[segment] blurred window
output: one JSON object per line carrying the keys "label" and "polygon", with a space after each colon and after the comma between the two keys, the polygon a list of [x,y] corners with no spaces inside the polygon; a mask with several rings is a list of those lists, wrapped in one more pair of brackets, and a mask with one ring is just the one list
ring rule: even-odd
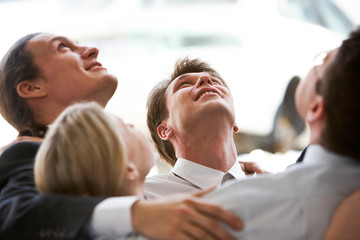
{"label": "blurred window", "polygon": [[146,6],[157,4],[164,5],[174,5],[193,4],[202,4],[207,3],[205,4],[212,3],[222,3],[227,2],[231,3],[239,1],[237,0],[142,0],[142,3]]}
{"label": "blurred window", "polygon": [[346,35],[352,30],[354,26],[344,13],[330,0],[278,0],[278,9],[281,15],[303,21],[322,26],[340,33]]}

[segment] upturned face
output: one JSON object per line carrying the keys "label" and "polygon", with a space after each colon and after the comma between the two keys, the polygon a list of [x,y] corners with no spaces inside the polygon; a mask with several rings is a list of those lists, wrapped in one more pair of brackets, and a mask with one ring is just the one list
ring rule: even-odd
{"label": "upturned face", "polygon": [[175,129],[186,127],[187,124],[190,124],[197,119],[200,119],[214,113],[223,112],[227,114],[235,122],[235,118],[232,95],[228,89],[219,78],[215,77],[210,74],[205,72],[199,73],[190,73],[184,74],[175,79],[168,87],[165,94],[167,108],[169,112],[168,123]]}
{"label": "upturned face", "polygon": [[145,178],[154,164],[156,159],[156,154],[154,149],[147,137],[143,133],[138,130],[131,124],[127,124],[123,122],[123,120],[117,117],[118,122],[120,126],[122,138],[123,138],[127,152],[127,158],[129,162],[133,163],[136,167],[138,171],[141,182],[145,181]]}
{"label": "upturned face", "polygon": [[316,91],[316,87],[317,81],[323,77],[324,73],[331,62],[335,57],[339,49],[335,49],[323,54],[323,57],[318,64],[313,67],[308,73],[306,77],[300,81],[295,93],[295,102],[297,110],[300,116],[305,120],[306,118],[306,113],[310,106],[313,101],[317,95]]}
{"label": "upturned face", "polygon": [[66,37],[49,34],[40,34],[29,41],[25,48],[32,53],[34,60],[40,71],[37,80],[41,82],[46,89],[47,97],[52,99],[65,107],[74,102],[81,101],[96,101],[104,107],[115,92],[117,85],[117,78],[106,71],[108,70],[97,61],[99,50],[93,47],[80,46],[77,41],[70,39]]}

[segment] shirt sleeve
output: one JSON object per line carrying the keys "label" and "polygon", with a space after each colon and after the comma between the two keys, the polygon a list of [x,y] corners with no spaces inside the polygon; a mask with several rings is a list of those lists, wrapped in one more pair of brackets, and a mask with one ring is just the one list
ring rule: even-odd
{"label": "shirt sleeve", "polygon": [[91,222],[91,226],[93,233],[95,237],[116,237],[125,236],[129,233],[133,231],[132,225],[131,214],[131,206],[140,198],[132,196],[130,197],[115,197],[109,198],[99,203],[95,208],[92,217]]}

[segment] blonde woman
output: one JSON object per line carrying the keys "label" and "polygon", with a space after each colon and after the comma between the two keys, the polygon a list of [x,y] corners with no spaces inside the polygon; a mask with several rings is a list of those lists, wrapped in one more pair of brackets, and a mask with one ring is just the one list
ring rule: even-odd
{"label": "blonde woman", "polygon": [[155,156],[151,146],[145,135],[135,129],[132,125],[126,124],[119,118],[107,113],[96,103],[79,103],[66,108],[51,126],[37,154],[35,164],[35,182],[40,193],[72,194],[90,196],[100,196],[143,195],[143,182],[154,162]]}
{"label": "blonde woman", "polygon": [[[39,192],[43,194],[50,193],[92,196],[121,196],[136,195],[143,196],[143,184],[146,176],[154,163],[155,156],[151,146],[145,135],[135,129],[132,125],[126,124],[119,118],[104,112],[102,108],[96,103],[79,103],[65,109],[51,126],[37,154],[35,162],[35,182]],[[143,237],[133,234],[126,237],[126,239],[144,239]]]}

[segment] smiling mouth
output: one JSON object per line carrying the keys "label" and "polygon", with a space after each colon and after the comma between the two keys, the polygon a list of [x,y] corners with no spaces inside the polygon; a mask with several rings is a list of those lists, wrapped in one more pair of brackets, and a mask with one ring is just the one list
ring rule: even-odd
{"label": "smiling mouth", "polygon": [[101,63],[97,62],[95,63],[94,63],[89,66],[84,70],[88,71],[96,68],[103,68]]}
{"label": "smiling mouth", "polygon": [[196,98],[196,102],[198,100],[205,95],[209,94],[213,94],[220,95],[216,92],[210,91],[206,91],[202,93]]}

